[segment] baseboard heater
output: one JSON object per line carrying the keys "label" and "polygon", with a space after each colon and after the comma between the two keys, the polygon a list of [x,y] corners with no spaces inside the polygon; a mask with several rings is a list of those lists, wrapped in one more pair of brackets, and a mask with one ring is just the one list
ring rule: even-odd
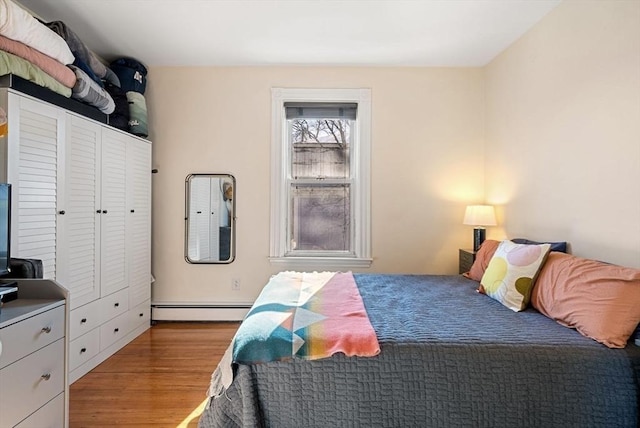
{"label": "baseboard heater", "polygon": [[151,307],[152,311],[151,316],[152,321],[242,321],[253,304],[250,303],[224,304],[196,304],[174,303],[156,303],[152,302]]}

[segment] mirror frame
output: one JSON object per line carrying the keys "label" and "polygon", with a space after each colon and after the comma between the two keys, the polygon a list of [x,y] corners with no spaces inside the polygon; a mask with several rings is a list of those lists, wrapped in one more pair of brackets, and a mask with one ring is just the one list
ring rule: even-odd
{"label": "mirror frame", "polygon": [[[190,264],[230,264],[235,260],[236,248],[235,238],[236,234],[236,196],[237,192],[236,179],[232,174],[224,173],[195,173],[187,175],[185,182],[185,216],[184,257],[186,262]],[[230,180],[232,185],[233,192],[231,200],[230,227],[230,239],[229,260],[223,260],[213,261],[209,259],[205,261],[198,260],[194,260],[189,257],[189,216],[191,205],[191,180],[198,177],[223,178]]]}

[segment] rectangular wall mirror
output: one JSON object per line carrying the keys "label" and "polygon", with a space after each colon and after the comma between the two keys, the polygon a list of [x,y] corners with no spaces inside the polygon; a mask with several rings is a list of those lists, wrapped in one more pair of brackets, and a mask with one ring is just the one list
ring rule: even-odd
{"label": "rectangular wall mirror", "polygon": [[229,174],[191,174],[186,177],[185,184],[186,201],[185,206],[185,260],[189,263],[202,264],[231,263],[235,257],[235,201],[236,187],[235,178]]}

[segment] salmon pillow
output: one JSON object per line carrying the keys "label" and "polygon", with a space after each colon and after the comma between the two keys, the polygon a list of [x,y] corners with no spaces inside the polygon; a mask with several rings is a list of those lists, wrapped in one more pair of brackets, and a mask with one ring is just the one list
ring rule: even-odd
{"label": "salmon pillow", "polygon": [[530,245],[514,243],[510,241],[502,241],[496,250],[480,282],[478,291],[491,297],[510,309],[517,312],[525,309],[529,302],[532,288],[537,275],[549,252],[550,244]]}
{"label": "salmon pillow", "polygon": [[532,306],[545,315],[563,325],[575,329],[583,335],[593,339],[611,348],[623,348],[640,322],[640,270],[613,265],[556,252],[551,252],[537,279],[531,298]]}
{"label": "salmon pillow", "polygon": [[475,259],[469,272],[462,274],[468,278],[477,281],[481,280],[484,273],[500,242],[495,240],[485,240],[481,245],[478,251],[477,251]]}

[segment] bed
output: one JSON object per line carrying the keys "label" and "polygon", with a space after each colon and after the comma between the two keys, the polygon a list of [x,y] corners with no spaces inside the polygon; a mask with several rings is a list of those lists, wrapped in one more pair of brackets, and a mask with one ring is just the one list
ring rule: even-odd
{"label": "bed", "polygon": [[294,358],[287,361],[234,365],[233,383],[218,398],[211,398],[199,421],[200,427],[395,427],[635,427],[639,426],[640,348],[631,341],[623,348],[612,349],[561,324],[530,307],[516,313],[499,302],[477,292],[478,282],[463,276],[366,274],[353,274],[355,282],[380,345],[380,353],[372,357],[349,357],[339,353],[329,358],[310,361]]}

